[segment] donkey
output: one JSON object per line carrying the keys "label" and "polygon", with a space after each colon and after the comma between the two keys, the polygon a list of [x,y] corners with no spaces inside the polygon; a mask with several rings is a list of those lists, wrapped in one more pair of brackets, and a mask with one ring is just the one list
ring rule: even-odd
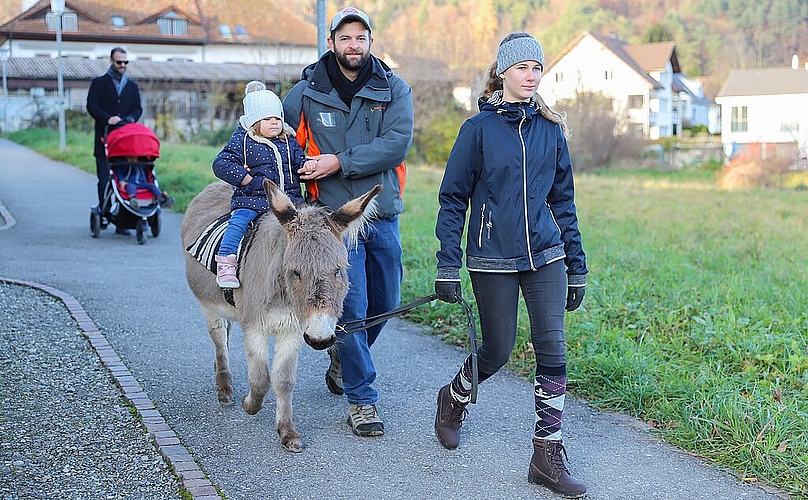
{"label": "donkey", "polygon": [[[318,351],[329,347],[336,341],[335,330],[348,289],[347,266],[347,250],[342,236],[353,241],[375,208],[374,198],[383,188],[379,184],[363,195],[348,202],[333,213],[326,208],[313,206],[295,207],[285,193],[269,180],[264,180],[263,187],[267,195],[271,212],[258,219],[248,250],[241,258],[239,269],[241,287],[233,291],[234,306],[229,303],[216,283],[216,275],[185,251],[187,281],[206,318],[207,329],[215,348],[214,367],[219,403],[226,406],[232,405],[232,375],[229,365],[229,338],[232,322],[238,322],[242,327],[250,390],[242,400],[242,407],[249,414],[255,414],[261,409],[270,385],[268,365],[268,338],[275,334],[274,356],[272,361],[271,384],[277,401],[276,424],[281,443],[288,452],[302,451],[302,436],[296,430],[292,419],[291,394],[295,384],[299,350],[303,341]],[[194,198],[188,207],[181,225],[181,237],[184,248],[188,248],[209,224],[230,210],[231,186],[218,182],[208,186]]]}

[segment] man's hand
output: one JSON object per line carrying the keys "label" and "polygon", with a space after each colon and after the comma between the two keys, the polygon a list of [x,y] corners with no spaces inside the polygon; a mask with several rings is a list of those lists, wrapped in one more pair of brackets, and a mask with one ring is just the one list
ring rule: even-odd
{"label": "man's hand", "polygon": [[116,125],[122,121],[121,117],[116,115],[117,116],[111,116],[108,120],[108,124],[113,126]]}
{"label": "man's hand", "polygon": [[[321,154],[323,155],[314,156],[304,164],[304,167],[298,170],[301,179],[305,181],[311,181],[326,177],[339,171],[341,167],[340,163],[336,155],[332,154]],[[305,165],[310,165],[312,159],[314,164],[313,168],[309,168]]]}

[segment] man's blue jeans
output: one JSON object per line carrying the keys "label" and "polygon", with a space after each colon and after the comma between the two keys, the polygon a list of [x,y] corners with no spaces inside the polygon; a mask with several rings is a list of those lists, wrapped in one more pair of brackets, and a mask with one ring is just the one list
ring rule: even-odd
{"label": "man's blue jeans", "polygon": [[218,254],[220,256],[235,255],[241,240],[250,222],[257,217],[259,212],[251,209],[242,208],[233,210],[226,229],[223,235]]}
{"label": "man's blue jeans", "polygon": [[[398,307],[400,300],[400,287],[403,275],[402,254],[398,221],[397,217],[372,221],[360,235],[355,248],[349,247],[348,252],[350,289],[344,303],[341,323],[378,315]],[[350,404],[359,405],[376,404],[379,392],[372,386],[376,378],[376,370],[371,356],[370,349],[386,322],[384,322],[367,329],[349,334],[338,333],[336,346],[340,357],[344,392]]]}

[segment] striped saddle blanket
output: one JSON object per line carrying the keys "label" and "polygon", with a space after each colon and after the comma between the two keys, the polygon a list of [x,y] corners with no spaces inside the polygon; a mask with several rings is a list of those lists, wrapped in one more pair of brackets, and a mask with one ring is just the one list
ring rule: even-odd
{"label": "striped saddle blanket", "polygon": [[[194,258],[216,275],[217,269],[217,265],[215,258],[221,243],[223,235],[227,227],[231,214],[229,212],[212,221],[186,249]],[[243,256],[254,233],[255,227],[263,214],[260,215],[251,221],[237,249],[237,260],[240,263]]]}

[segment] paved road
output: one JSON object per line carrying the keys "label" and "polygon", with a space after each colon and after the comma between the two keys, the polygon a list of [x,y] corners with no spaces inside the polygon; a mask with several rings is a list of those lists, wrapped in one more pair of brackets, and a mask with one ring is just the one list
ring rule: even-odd
{"label": "paved road", "polygon": [[[238,404],[226,409],[217,403],[213,377],[213,349],[196,302],[186,286],[179,232],[181,215],[164,211],[162,235],[138,246],[134,237],[116,236],[109,228],[96,240],[89,236],[89,208],[93,200],[95,177],[68,165],[54,161],[0,138],[0,203],[17,223],[0,234],[0,276],[49,285],[75,297],[143,388],[209,479],[229,500],[272,499],[412,498],[417,499],[554,499],[554,494],[526,482],[533,422],[531,384],[505,372],[485,382],[466,422],[460,448],[451,452],[441,447],[432,433],[436,390],[452,376],[465,354],[401,320],[390,321],[374,349],[378,370],[379,407],[387,432],[382,438],[354,437],[345,423],[346,401],[327,392],[323,379],[328,354],[303,347],[294,402],[296,425],[304,437],[305,450],[299,454],[283,452],[274,429],[274,409],[271,393],[264,409],[255,416],[246,415]],[[589,484],[589,499],[769,499],[778,497],[658,441],[645,425],[624,416],[595,411],[581,401],[568,397],[564,429],[573,474]],[[231,350],[236,395],[247,394],[246,372],[239,329],[235,329]]]}

